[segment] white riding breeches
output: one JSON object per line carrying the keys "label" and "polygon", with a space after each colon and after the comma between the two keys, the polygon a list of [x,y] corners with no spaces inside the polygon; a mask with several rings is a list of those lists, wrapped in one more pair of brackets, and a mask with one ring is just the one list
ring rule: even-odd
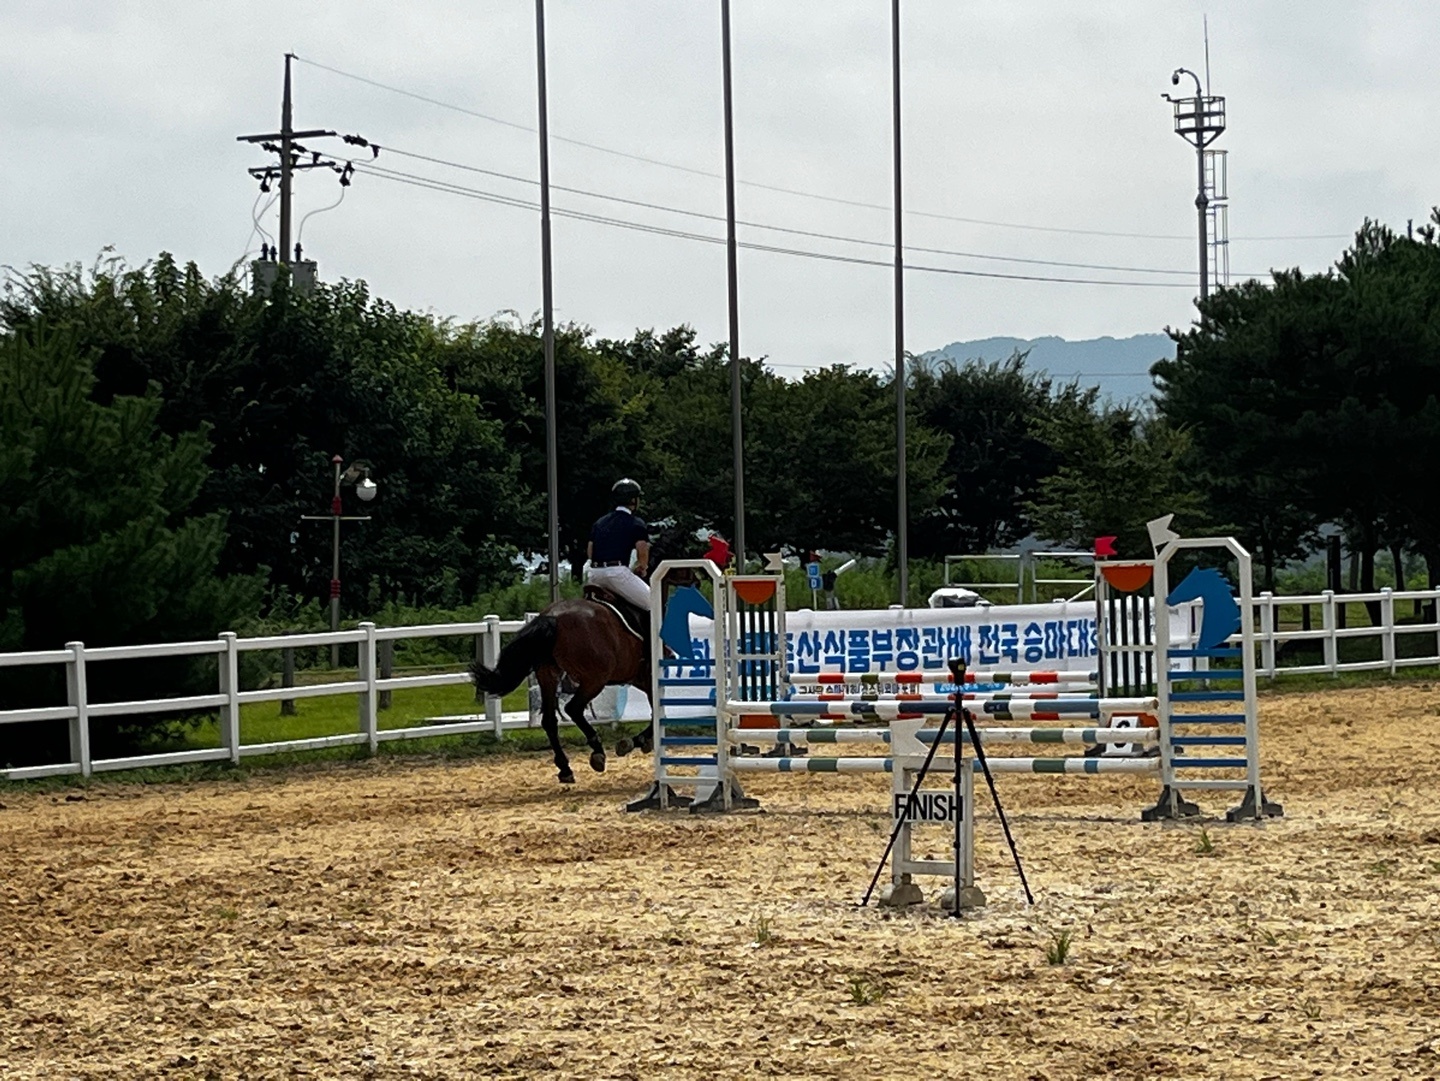
{"label": "white riding breeches", "polygon": [[587,581],[610,590],[619,596],[645,610],[649,611],[651,600],[651,592],[647,583],[633,572],[629,567],[592,567],[587,570]]}

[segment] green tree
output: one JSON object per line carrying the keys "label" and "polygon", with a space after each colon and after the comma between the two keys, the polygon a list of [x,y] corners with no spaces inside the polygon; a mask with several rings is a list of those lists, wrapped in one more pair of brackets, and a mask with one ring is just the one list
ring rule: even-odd
{"label": "green tree", "polygon": [[1160,418],[1139,413],[1128,406],[1106,406],[1095,412],[1074,412],[1052,417],[1041,426],[1041,435],[1065,463],[1040,482],[1037,496],[1025,508],[1038,534],[1057,542],[1088,549],[1096,536],[1116,535],[1118,552],[1129,558],[1146,558],[1151,551],[1146,522],[1173,512],[1182,531],[1202,521],[1202,500],[1192,486],[1184,465],[1189,448],[1189,437]]}
{"label": "green tree", "polygon": [[[78,346],[73,333],[35,323],[0,336],[0,650],[55,649],[74,639],[92,646],[207,638],[257,612],[263,585],[259,577],[220,573],[226,526],[222,513],[196,514],[195,502],[208,473],[204,460],[208,447],[203,428],[171,436],[160,429],[161,398],[153,385],[141,396],[118,395],[106,402],[95,401],[97,351]],[[213,662],[206,680],[191,662],[177,659],[92,667],[89,676],[91,700],[144,699],[160,684],[190,694],[214,685]],[[0,688],[0,706],[63,701],[63,679],[57,667],[10,670]],[[64,727],[37,725],[9,728],[0,758],[15,762],[64,754]],[[102,755],[124,746],[155,723],[148,718],[116,725],[94,725],[95,752]]]}
{"label": "green tree", "polygon": [[266,568],[272,583],[299,595],[325,596],[330,575],[330,547],[325,530],[299,517],[329,512],[332,455],[369,460],[382,484],[371,522],[344,530],[342,560],[346,609],[366,611],[389,599],[453,603],[510,577],[515,529],[528,510],[516,453],[503,439],[502,426],[447,377],[446,358],[464,343],[448,325],[372,299],[362,283],[320,286],[308,297],[289,291],[283,278],[268,298],[250,295],[232,278],[208,283],[192,264],[181,270],[167,254],[139,270],[104,261],[85,275],[79,268],[39,269],[17,280],[0,309],[6,323],[19,328],[40,319],[71,328],[80,345],[98,350],[96,399],[138,394],[153,380],[162,388],[161,428],[173,434],[210,424],[212,470],[197,498],[197,509],[228,512],[231,530],[222,565],[242,571]]}
{"label": "green tree", "polygon": [[1426,553],[1434,577],[1439,551],[1434,517],[1416,494],[1434,488],[1440,364],[1440,255],[1432,235],[1413,241],[1367,221],[1332,271],[1317,276],[1283,270],[1268,284],[1253,282],[1218,292],[1203,305],[1198,325],[1177,337],[1177,359],[1155,365],[1161,412],[1194,435],[1192,466],[1220,520],[1233,523],[1243,538],[1260,550],[1270,586],[1276,565],[1308,548],[1313,529],[1326,521],[1340,523],[1359,562],[1360,588],[1375,589],[1375,552],[1381,547],[1409,546]]}
{"label": "green tree", "polygon": [[944,469],[945,490],[931,515],[917,519],[913,545],[914,553],[935,556],[968,552],[976,553],[1012,545],[1034,530],[1025,509],[1038,492],[1041,481],[1062,465],[1060,453],[1041,436],[1047,420],[1059,416],[1084,416],[1094,409],[1096,390],[1081,390],[1074,383],[1056,387],[1048,376],[1025,371],[1025,355],[1018,352],[1006,361],[990,364],[975,362],[917,369],[912,392],[920,418],[930,428],[950,437]]}

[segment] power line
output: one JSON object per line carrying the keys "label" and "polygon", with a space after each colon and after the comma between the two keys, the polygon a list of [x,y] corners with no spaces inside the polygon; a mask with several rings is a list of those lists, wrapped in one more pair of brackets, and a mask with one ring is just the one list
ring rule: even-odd
{"label": "power line", "polygon": [[[968,217],[920,210],[906,210],[909,215],[966,224],[1048,233],[1149,240],[1188,241],[1194,238],[1187,235],[1142,233],[1047,226]],[[424,95],[298,56],[294,58],[312,67],[383,90],[516,130],[534,134],[537,130],[530,126]],[[551,133],[551,139],[616,157],[716,180],[724,179],[720,174]],[[891,211],[889,206],[754,181],[740,180],[745,186],[860,209]],[[1350,234],[1311,234],[1309,235],[1238,237],[1232,239],[1258,241],[1290,241],[1347,240]]]}
{"label": "power line", "polygon": [[[376,178],[530,211],[538,211],[538,204],[521,199],[377,166],[373,162],[356,166],[356,171],[368,174]],[[1187,282],[1126,281],[1109,279],[1071,278],[974,270],[906,263],[906,269],[919,272],[1002,280],[1131,287],[1136,288],[1191,288]],[[723,245],[724,239],[704,234],[552,206],[551,215],[655,235]],[[743,241],[740,246],[749,250],[855,265],[892,268],[893,262],[760,243]]]}
{"label": "power line", "polygon": [[[953,249],[906,245],[910,251],[978,260],[1071,268],[1192,277],[1193,270],[1145,267],[1052,260],[974,252]],[[554,190],[635,207],[676,214],[708,221],[725,222],[725,218],[721,215],[551,183]],[[500,179],[535,186],[539,182],[530,178],[397,148],[387,143],[384,152]],[[770,224],[751,220],[741,220],[737,223],[749,228],[766,230],[815,239],[822,239],[867,246],[889,248],[891,242]],[[1246,275],[1240,277],[1264,277],[1256,274]]]}

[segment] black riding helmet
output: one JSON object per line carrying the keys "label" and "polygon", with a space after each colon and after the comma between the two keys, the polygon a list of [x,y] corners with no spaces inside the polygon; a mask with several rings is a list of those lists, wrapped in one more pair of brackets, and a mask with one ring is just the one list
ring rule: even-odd
{"label": "black riding helmet", "polygon": [[622,504],[639,499],[642,494],[641,486],[633,479],[626,477],[616,482],[612,487],[612,495]]}

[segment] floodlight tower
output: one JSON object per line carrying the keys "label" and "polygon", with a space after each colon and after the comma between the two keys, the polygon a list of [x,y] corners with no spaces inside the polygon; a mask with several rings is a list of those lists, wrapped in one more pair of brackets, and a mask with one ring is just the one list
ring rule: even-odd
{"label": "floodlight tower", "polygon": [[1225,129],[1225,97],[1206,93],[1197,75],[1188,69],[1178,68],[1172,74],[1172,85],[1178,86],[1182,75],[1189,75],[1195,82],[1196,95],[1192,98],[1175,98],[1168,94],[1161,95],[1174,106],[1174,130],[1197,149],[1197,194],[1196,201],[1199,238],[1200,300],[1208,298],[1209,243],[1208,236],[1209,199],[1206,172],[1206,149]]}

